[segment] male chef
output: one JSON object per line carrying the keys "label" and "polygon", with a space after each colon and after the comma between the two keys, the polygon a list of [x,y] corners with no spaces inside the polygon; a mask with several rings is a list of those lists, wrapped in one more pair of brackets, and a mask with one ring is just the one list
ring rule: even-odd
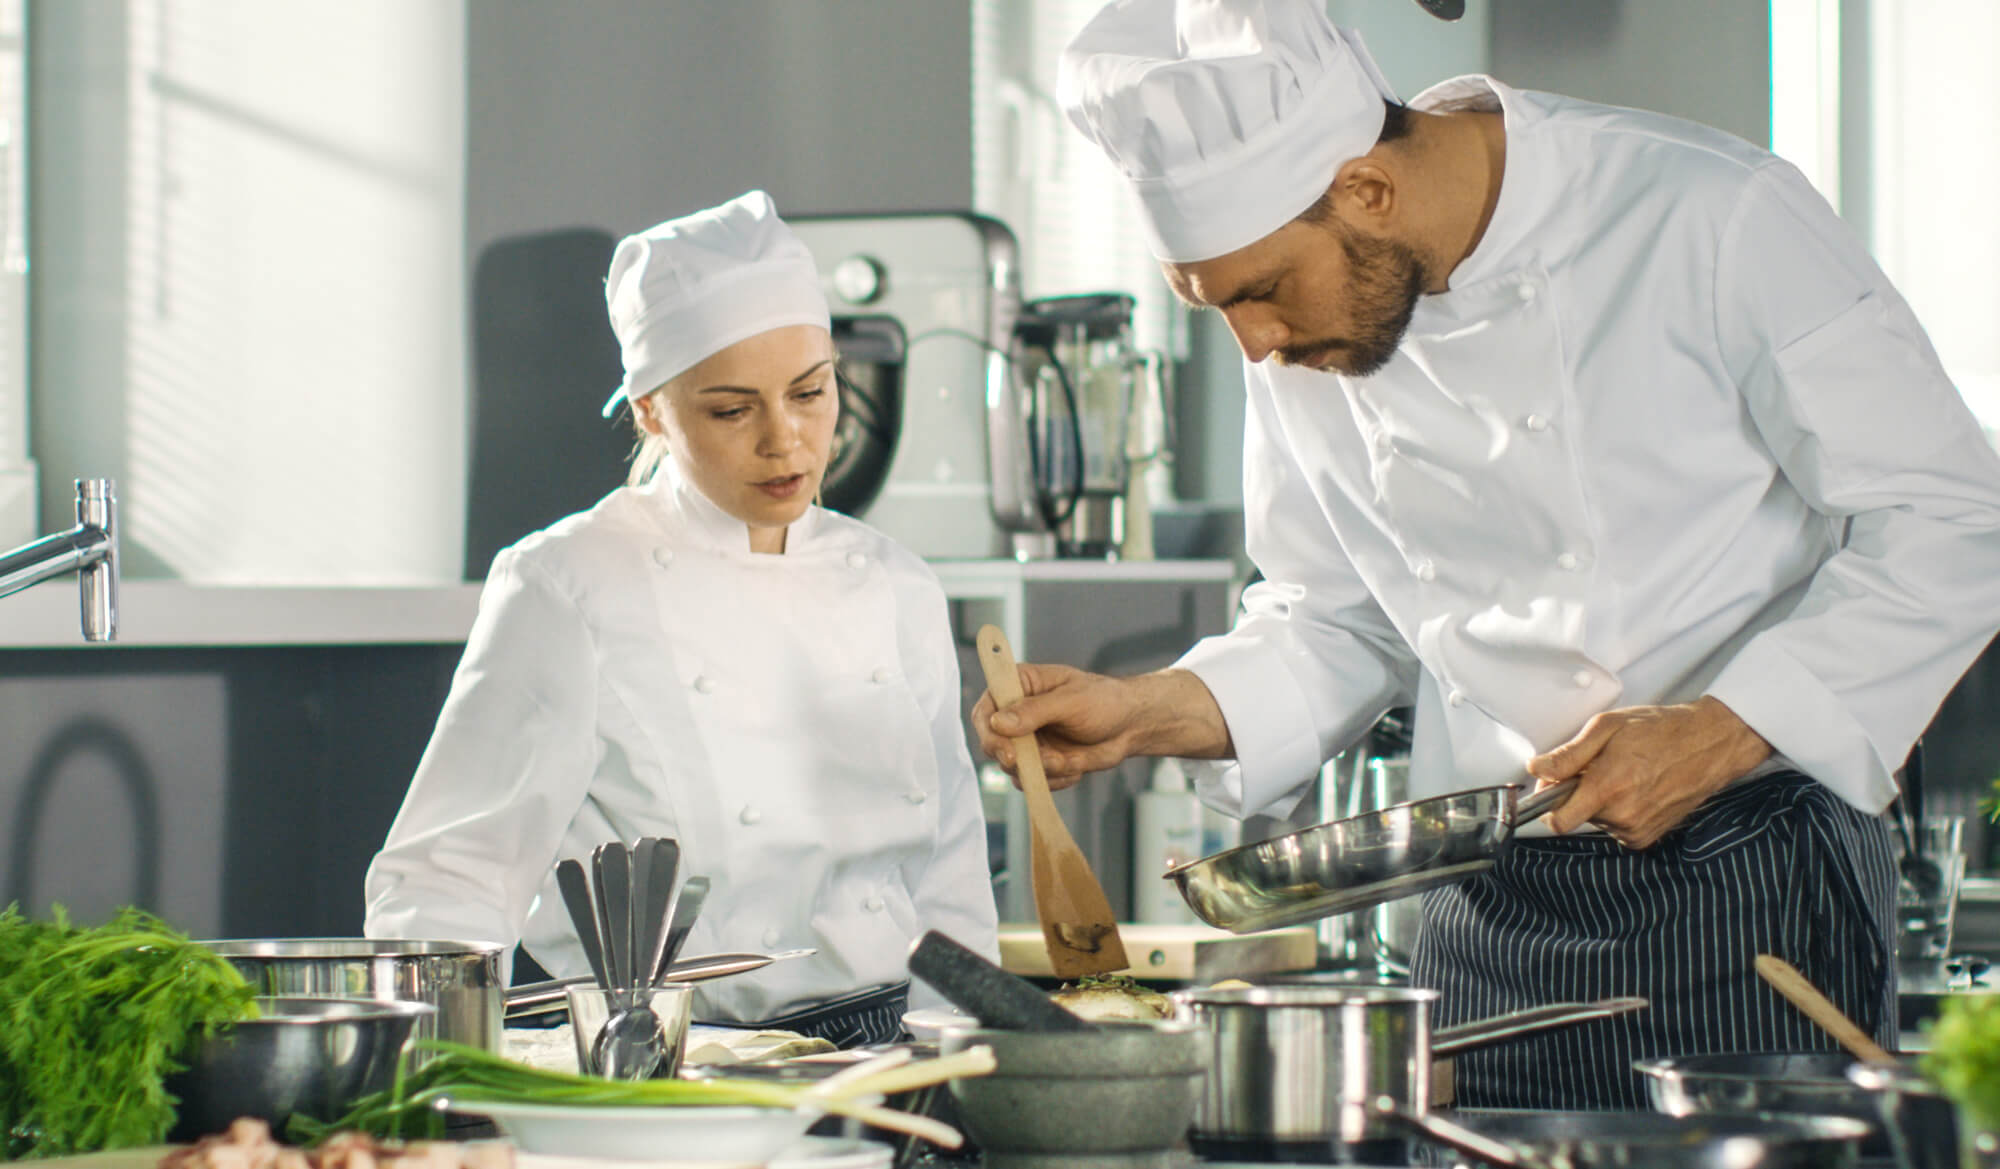
{"label": "male chef", "polygon": [[1436,1019],[1444,1025],[1547,1001],[1643,994],[1650,1010],[1459,1057],[1461,1104],[1524,1107],[1641,1107],[1634,1058],[1702,1052],[1826,1048],[1830,1041],[1752,973],[1759,953],[1787,959],[1878,1038],[1894,1038],[1893,855],[1881,814],[1896,796],[1899,767],[1949,689],[2000,625],[2000,461],[1954,389],[1911,311],[1854,237],[1794,168],[1755,146],[1697,124],[1459,77],[1400,107],[1357,34],[1330,24],[1319,0],[1119,0],[1096,16],[1064,52],[1059,96],[1069,116],[1131,182],[1153,252],[1182,300],[1222,314],[1244,354],[1246,547],[1261,574],[1232,633],[1200,642],[1168,671],[1117,679],[1044,664],[1023,670],[1030,698],[1003,715],[985,697],[973,717],[987,752],[1012,767],[1006,736],[1037,732],[1059,787],[1136,754],[1213,759],[1203,798],[1236,814],[1289,811],[1320,767],[1393,706],[1414,703],[1413,795],[1579,776],[1573,796],[1487,873],[1426,895],[1413,980],[1442,992]]}

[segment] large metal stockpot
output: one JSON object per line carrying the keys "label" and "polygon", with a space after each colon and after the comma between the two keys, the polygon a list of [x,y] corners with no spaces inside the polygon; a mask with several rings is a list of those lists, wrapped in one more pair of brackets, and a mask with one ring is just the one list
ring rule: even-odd
{"label": "large metal stockpot", "polygon": [[501,974],[502,945],[483,942],[349,938],[210,940],[202,943],[230,961],[262,996],[330,996],[424,1003],[436,1008],[435,1013],[417,1024],[415,1039],[442,1039],[499,1053],[503,1043],[504,987]]}
{"label": "large metal stockpot", "polygon": [[1385,1097],[1409,1112],[1424,1115],[1431,1103],[1433,1058],[1543,1029],[1609,1017],[1647,1005],[1643,998],[1610,999],[1595,1003],[1559,1003],[1517,1011],[1431,1033],[1429,1012],[1438,992],[1418,988],[1273,986],[1231,990],[1189,989],[1170,994],[1177,1019],[1197,1024],[1209,1041],[1209,1067],[1188,1136],[1192,1149],[1212,1159],[1241,1160],[1323,1156],[1333,1144],[1343,1145],[1360,1161],[1401,1160],[1403,1131],[1374,1105]]}

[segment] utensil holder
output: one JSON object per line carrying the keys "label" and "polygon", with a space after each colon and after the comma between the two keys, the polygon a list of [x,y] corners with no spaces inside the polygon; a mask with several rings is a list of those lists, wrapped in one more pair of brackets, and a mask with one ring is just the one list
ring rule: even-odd
{"label": "utensil holder", "polygon": [[641,991],[608,991],[596,985],[571,986],[564,988],[578,1061],[578,1074],[600,1078],[604,1074],[594,1057],[595,1042],[615,1009],[634,1000],[632,996],[641,995],[660,1021],[665,1039],[662,1059],[652,1078],[671,1078],[677,1074],[685,1051],[694,987],[687,984],[672,984]]}

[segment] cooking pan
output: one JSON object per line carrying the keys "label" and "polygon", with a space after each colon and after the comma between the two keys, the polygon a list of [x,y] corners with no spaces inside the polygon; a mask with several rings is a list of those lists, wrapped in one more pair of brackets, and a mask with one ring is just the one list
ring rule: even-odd
{"label": "cooking pan", "polygon": [[1569,798],[1578,781],[1573,778],[1531,794],[1520,784],[1494,786],[1414,801],[1306,828],[1280,837],[1231,849],[1169,870],[1166,875],[1201,920],[1236,933],[1249,933],[1361,910],[1448,884],[1491,868],[1511,841],[1515,828],[1559,807]]}
{"label": "cooking pan", "polygon": [[1404,1111],[1386,1099],[1378,1102],[1378,1109],[1431,1140],[1485,1163],[1520,1169],[1840,1169],[1855,1166],[1866,1125],[1850,1118],[1778,1114],[1683,1117],[1623,1112],[1500,1112],[1462,1116],[1458,1122]]}
{"label": "cooking pan", "polygon": [[[1637,1061],[1633,1067],[1645,1077],[1654,1110],[1674,1116],[1755,1113],[1776,1113],[1853,1117],[1871,1129],[1860,1150],[1864,1158],[1894,1157],[1907,1169],[1915,1155],[1924,1165],[1947,1166],[1956,1156],[1956,1133],[1948,1107],[1907,1065],[1863,1065],[1842,1052],[1780,1052],[1772,1053],[1719,1053]],[[1889,1078],[1897,1076],[1901,1098],[1892,1094]]]}
{"label": "cooking pan", "polygon": [[1552,1003],[1432,1031],[1428,1019],[1439,992],[1418,987],[1274,987],[1183,989],[1170,994],[1176,1018],[1197,1025],[1206,1037],[1210,1065],[1188,1137],[1196,1153],[1219,1160],[1310,1159],[1337,1143],[1362,1162],[1400,1163],[1402,1139],[1393,1125],[1370,1109],[1371,1101],[1384,1096],[1419,1113],[1432,1106],[1432,1060],[1545,1029],[1612,1017],[1648,1005],[1644,998],[1616,998],[1590,1003]]}

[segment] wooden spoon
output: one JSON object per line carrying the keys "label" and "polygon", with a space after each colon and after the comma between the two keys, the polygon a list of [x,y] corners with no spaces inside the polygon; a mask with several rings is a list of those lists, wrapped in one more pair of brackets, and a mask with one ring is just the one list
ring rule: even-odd
{"label": "wooden spoon", "polygon": [[[1069,832],[1054,803],[1034,735],[1011,738],[1030,818],[1032,879],[1037,912],[1055,976],[1066,980],[1122,970],[1129,964],[1109,901],[1087,860]],[[1002,631],[989,624],[979,630],[976,639],[982,669],[997,709],[1006,709],[1023,699],[1017,663]]]}
{"label": "wooden spoon", "polygon": [[1871,1063],[1894,1063],[1895,1057],[1866,1034],[1795,968],[1783,960],[1771,955],[1758,955],[1754,963],[1756,971],[1781,994],[1811,1018],[1859,1060]]}

